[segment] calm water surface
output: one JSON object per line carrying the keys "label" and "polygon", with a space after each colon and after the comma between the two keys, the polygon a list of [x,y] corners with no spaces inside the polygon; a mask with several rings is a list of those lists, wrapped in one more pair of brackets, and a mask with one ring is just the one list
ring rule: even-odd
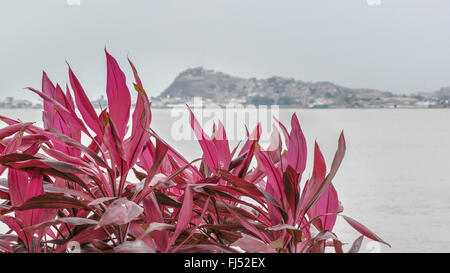
{"label": "calm water surface", "polygon": [[[391,109],[362,110],[358,109],[332,110],[307,110],[283,109],[279,113],[281,121],[287,124],[293,111],[297,112],[303,130],[308,140],[309,157],[313,156],[312,149],[315,139],[318,142],[329,167],[335,152],[340,131],[344,130],[347,143],[347,151],[346,156],[336,177],[334,183],[344,207],[344,213],[359,220],[391,244],[392,248],[374,245],[365,239],[362,250],[368,252],[372,251],[391,252],[450,252],[450,167],[450,110],[440,109],[421,110]],[[171,117],[171,111],[167,109],[153,109],[152,127],[171,144],[190,159],[200,156],[201,151],[196,141],[174,141],[171,125],[178,117]],[[26,121],[40,121],[40,110],[12,110],[0,109],[0,114]],[[350,243],[359,236],[341,218],[334,229],[344,242]],[[307,166],[307,175],[311,174],[311,165]]]}

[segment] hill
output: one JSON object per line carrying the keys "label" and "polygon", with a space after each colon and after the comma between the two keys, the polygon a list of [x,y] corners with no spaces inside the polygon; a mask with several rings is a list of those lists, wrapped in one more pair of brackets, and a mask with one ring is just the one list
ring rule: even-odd
{"label": "hill", "polygon": [[439,100],[444,94],[450,95],[450,88],[425,94],[407,95],[396,95],[391,92],[372,89],[358,88],[350,88],[338,85],[331,82],[308,82],[294,79],[275,76],[266,79],[246,78],[232,76],[225,73],[198,67],[185,70],[177,76],[171,85],[156,99],[161,103],[184,103],[195,97],[202,97],[203,100],[221,104],[233,102],[248,104],[277,104],[283,106],[316,107],[323,108],[332,107],[337,108],[344,107],[429,107],[439,104]]}

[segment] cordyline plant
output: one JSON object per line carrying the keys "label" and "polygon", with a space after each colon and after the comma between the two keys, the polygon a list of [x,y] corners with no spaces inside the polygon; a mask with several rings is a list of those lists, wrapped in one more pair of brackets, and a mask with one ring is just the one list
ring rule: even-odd
{"label": "cordyline plant", "polygon": [[[158,136],[150,127],[152,117],[149,100],[134,65],[130,62],[135,81],[134,88],[137,92],[137,103],[130,118],[131,97],[124,74],[113,57],[105,49],[107,62],[107,81],[106,90],[109,107],[97,114],[75,74],[69,66],[70,87],[55,86],[44,72],[41,91],[28,87],[43,99],[43,128],[0,116],[7,126],[0,130],[0,172],[3,176],[0,185],[0,220],[6,225],[3,229],[8,231],[0,235],[0,252],[32,252],[49,253],[70,251],[69,246],[76,242],[82,252],[262,252],[297,253],[334,251],[343,252],[342,243],[333,231],[337,216],[341,216],[355,229],[362,234],[352,245],[349,252],[357,252],[364,237],[386,244],[383,240],[357,221],[341,214],[342,210],[332,181],[343,159],[346,147],[343,133],[339,138],[338,148],[328,173],[323,156],[316,142],[314,153],[314,165],[311,177],[302,180],[307,160],[307,145],[296,115],[292,116],[290,133],[284,125],[278,122],[284,137],[285,151],[278,130],[274,127],[271,144],[266,150],[258,144],[261,133],[260,124],[249,134],[241,149],[230,149],[223,123],[218,122],[210,136],[203,130],[190,109],[190,122],[203,152],[203,157],[190,162]],[[136,183],[128,180],[134,176],[141,182]]]}

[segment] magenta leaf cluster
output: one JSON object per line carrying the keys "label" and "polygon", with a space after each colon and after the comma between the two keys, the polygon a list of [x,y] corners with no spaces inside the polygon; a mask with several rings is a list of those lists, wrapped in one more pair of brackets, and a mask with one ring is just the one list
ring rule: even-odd
{"label": "magenta leaf cluster", "polygon": [[[28,88],[43,99],[43,128],[27,123],[0,116],[7,126],[0,129],[0,172],[3,176],[0,186],[0,216],[5,232],[0,235],[0,252],[54,253],[70,251],[75,242],[81,252],[222,252],[262,252],[299,253],[332,251],[343,252],[343,244],[333,230],[339,215],[361,234],[347,252],[358,252],[364,237],[386,244],[383,240],[357,221],[342,214],[343,210],[332,182],[344,157],[346,146],[344,135],[340,134],[337,150],[328,172],[320,147],[315,143],[312,175],[304,178],[307,158],[307,144],[296,115],[292,116],[290,131],[279,121],[282,134],[274,127],[271,144],[265,149],[259,145],[261,126],[257,126],[241,145],[231,149],[223,124],[219,122],[210,135],[204,131],[190,109],[190,123],[203,153],[202,157],[190,162],[159,136],[151,127],[151,104],[135,67],[130,60],[135,83],[133,88],[137,93],[137,101],[131,115],[131,95],[126,83],[126,77],[114,58],[105,49],[107,62],[107,80],[106,89],[108,108],[97,113],[70,66],[68,86],[54,85],[44,72],[41,91]],[[129,180],[134,176],[138,183]]]}

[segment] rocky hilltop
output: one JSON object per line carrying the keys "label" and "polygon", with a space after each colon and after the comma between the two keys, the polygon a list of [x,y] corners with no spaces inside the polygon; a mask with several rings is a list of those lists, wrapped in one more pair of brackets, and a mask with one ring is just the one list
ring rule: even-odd
{"label": "rocky hilltop", "polygon": [[160,104],[168,104],[185,103],[195,97],[201,97],[203,100],[220,104],[234,102],[248,104],[263,104],[268,105],[273,104],[311,108],[346,107],[430,107],[436,106],[443,107],[445,103],[439,100],[442,94],[450,94],[450,88],[424,94],[408,95],[396,95],[390,92],[371,89],[359,89],[345,87],[329,82],[308,82],[294,79],[275,76],[267,79],[245,78],[237,77],[199,67],[186,70],[178,75],[172,84],[154,101]]}

